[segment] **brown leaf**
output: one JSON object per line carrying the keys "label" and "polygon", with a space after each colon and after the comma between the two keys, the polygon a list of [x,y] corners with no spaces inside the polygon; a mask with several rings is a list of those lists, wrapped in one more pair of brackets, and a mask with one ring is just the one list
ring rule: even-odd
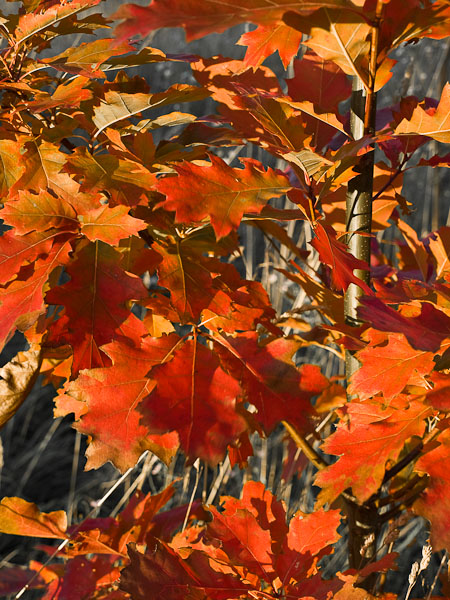
{"label": "brown leaf", "polygon": [[0,376],[3,378],[0,381],[0,428],[12,418],[28,395],[32,388],[39,374],[41,359],[41,348],[36,346],[25,352],[20,352],[8,363],[0,369]]}

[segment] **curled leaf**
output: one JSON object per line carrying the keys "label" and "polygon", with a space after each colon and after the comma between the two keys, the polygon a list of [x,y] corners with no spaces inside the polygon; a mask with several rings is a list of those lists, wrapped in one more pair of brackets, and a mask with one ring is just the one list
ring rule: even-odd
{"label": "curled leaf", "polygon": [[0,369],[0,375],[2,378],[0,381],[0,427],[2,427],[8,420],[12,418],[28,395],[32,388],[38,376],[42,359],[40,347],[32,347],[31,349],[23,352],[19,352],[12,360]]}

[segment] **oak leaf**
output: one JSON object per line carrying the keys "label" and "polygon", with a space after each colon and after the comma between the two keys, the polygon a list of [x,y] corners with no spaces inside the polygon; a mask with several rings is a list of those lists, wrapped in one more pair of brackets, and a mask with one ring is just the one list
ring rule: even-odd
{"label": "oak leaf", "polygon": [[354,274],[355,269],[367,271],[369,268],[365,262],[356,258],[348,252],[345,244],[337,240],[336,232],[329,226],[317,223],[314,229],[315,237],[310,244],[318,251],[321,261],[331,267],[331,277],[336,289],[345,291],[351,283],[357,285],[363,289],[367,295],[372,295],[372,291],[359,277]]}
{"label": "oak leaf", "polygon": [[[433,353],[414,349],[409,344],[403,334],[388,334],[384,343],[367,347],[355,354],[362,365],[353,375],[348,389],[350,394],[356,394],[360,400],[364,400],[381,392],[387,400],[394,398],[399,395],[408,384],[423,384],[423,376],[429,374],[434,366]],[[370,331],[367,334],[370,340],[373,335]]]}
{"label": "oak leaf", "polygon": [[443,89],[439,103],[436,109],[430,108],[426,109],[421,103],[414,110],[410,119],[403,119],[397,127],[395,131],[395,135],[406,135],[417,134],[427,136],[432,138],[439,142],[446,143],[450,143],[450,83],[446,83]]}
{"label": "oak leaf", "polygon": [[214,466],[223,459],[228,445],[237,439],[247,428],[245,420],[236,410],[240,389],[238,383],[220,367],[218,360],[211,351],[194,339],[187,342],[175,352],[173,359],[163,365],[155,367],[151,373],[152,380],[156,382],[156,388],[142,403],[143,422],[157,434],[175,430],[178,434],[183,451],[192,462],[198,457]]}
{"label": "oak leaf", "polygon": [[413,510],[431,523],[431,530],[430,541],[434,551],[450,548],[450,533],[448,527],[442,526],[450,521],[450,507],[448,502],[450,487],[450,481],[448,465],[448,459],[450,448],[450,433],[447,428],[439,437],[437,443],[431,443],[426,453],[421,456],[414,467],[419,474],[427,474],[429,479],[426,489],[414,503]]}
{"label": "oak leaf", "polygon": [[374,296],[361,298],[362,306],[358,308],[358,316],[369,323],[379,331],[402,333],[414,349],[434,352],[438,351],[443,341],[450,337],[450,317],[444,312],[439,310],[432,304],[428,302],[422,302],[420,314],[414,317],[406,317],[388,306]]}
{"label": "oak leaf", "polygon": [[147,226],[145,221],[130,216],[128,207],[119,205],[120,206],[110,207],[105,205],[94,209],[85,214],[77,215],[81,225],[81,232],[91,241],[101,241],[113,246],[118,245],[121,239],[125,239],[133,235],[136,236],[140,230],[145,230]]}
{"label": "oak leaf", "polygon": [[286,24],[300,31],[310,37],[304,44],[313,50],[321,57],[336,64],[348,75],[357,76],[367,85],[368,81],[368,59],[370,43],[367,39],[370,30],[370,26],[362,15],[355,10],[351,11],[339,10],[339,8],[322,7],[311,15],[305,16],[295,12],[296,8],[291,5],[290,11],[285,14],[283,18]]}
{"label": "oak leaf", "polygon": [[63,20],[75,15],[79,12],[93,7],[98,4],[101,0],[76,0],[68,4],[60,4],[59,2],[42,11],[30,12],[31,13],[21,15],[18,21],[14,36],[17,43],[23,43],[31,37],[37,34],[53,27]]}
{"label": "oak leaf", "polygon": [[55,144],[45,141],[29,140],[31,141],[24,141],[23,147],[25,151],[19,157],[19,164],[24,167],[24,171],[20,178],[13,185],[10,190],[10,197],[12,197],[20,191],[25,189],[33,191],[37,193],[42,189],[52,189],[56,195],[66,200],[70,203],[79,190],[79,186],[67,173],[61,172],[67,160],[67,155],[61,152]]}
{"label": "oak leaf", "polygon": [[53,94],[38,93],[33,101],[27,101],[23,103],[26,108],[34,113],[40,113],[46,110],[57,108],[75,108],[79,107],[81,102],[89,100],[93,97],[93,92],[86,87],[90,81],[84,77],[78,77],[67,83],[58,85]]}
{"label": "oak leaf", "polygon": [[72,372],[74,376],[82,369],[104,366],[109,363],[108,357],[100,350],[101,346],[126,333],[121,333],[121,326],[130,314],[127,304],[130,300],[139,300],[148,294],[140,278],[127,273],[120,266],[120,253],[102,242],[94,242],[80,248],[76,254],[75,260],[67,266],[67,272],[71,279],[68,283],[53,288],[47,293],[46,301],[51,304],[65,306],[65,312],[50,328],[49,343],[55,345],[69,344],[73,347],[74,358]]}
{"label": "oak leaf", "polygon": [[294,77],[286,80],[288,87],[288,93],[295,102],[309,101],[318,109],[324,112],[333,112],[338,113],[339,103],[347,99],[351,93],[351,85],[345,73],[334,63],[324,59],[312,51],[307,51],[303,56],[301,60],[295,60],[293,64],[294,73]]}
{"label": "oak leaf", "polygon": [[41,357],[41,348],[32,348],[26,351],[20,352],[9,362],[0,369],[0,411],[0,429],[11,418],[12,418],[28,395],[37,379],[42,358]]}
{"label": "oak leaf", "polygon": [[244,64],[247,66],[258,67],[271,55],[277,51],[286,70],[293,57],[297,54],[302,37],[301,33],[280,21],[264,25],[259,25],[255,30],[247,32],[241,36],[237,43],[243,46],[247,46],[247,51],[244,58]]}
{"label": "oak leaf", "polygon": [[210,95],[207,91],[201,88],[185,84],[175,84],[165,91],[153,94],[148,94],[136,92],[132,93],[119,92],[113,90],[107,91],[99,107],[95,107],[94,112],[93,121],[98,129],[94,137],[96,137],[107,128],[123,120],[139,114],[145,110],[172,104],[183,102],[191,102],[203,99]]}
{"label": "oak leaf", "polygon": [[41,62],[63,72],[69,73],[73,75],[80,75],[84,77],[97,78],[104,78],[105,76],[99,67],[111,57],[129,53],[134,51],[134,47],[125,41],[117,45],[116,40],[109,38],[105,38],[71,47],[57,55],[50,58],[44,58]]}
{"label": "oak leaf", "polygon": [[244,596],[253,587],[236,575],[220,573],[212,569],[207,555],[195,550],[188,558],[183,558],[164,542],[155,539],[148,541],[148,547],[152,550],[144,554],[138,552],[132,543],[128,548],[131,563],[121,571],[120,589],[130,593],[135,600],[148,600],[148,592],[149,588],[156,597],[163,597],[167,600],[185,600],[189,595],[193,598],[207,598],[213,600],[232,600]]}
{"label": "oak leaf", "polygon": [[[249,22],[260,24],[272,25],[281,19],[286,10],[296,10],[307,14],[319,8],[322,4],[319,0],[310,2],[306,6],[302,1],[280,0],[274,0],[269,3],[265,0],[248,0],[244,4],[238,0],[225,1],[205,0],[200,7],[195,3],[188,3],[177,0],[154,0],[150,6],[144,7],[132,4],[127,4],[121,7],[113,16],[117,19],[126,19],[116,30],[116,35],[120,40],[136,35],[146,36],[151,31],[164,27],[184,27],[188,41],[200,38],[210,33],[220,33],[237,24]],[[347,7],[355,9],[355,5],[344,0],[329,0],[328,5]]]}
{"label": "oak leaf", "polygon": [[405,443],[413,436],[421,437],[424,433],[426,424],[425,419],[431,414],[431,410],[418,401],[411,401],[408,406],[407,400],[399,397],[386,406],[380,401],[374,400],[369,402],[348,404],[342,414],[342,418],[346,415],[348,419],[341,418],[335,433],[328,437],[322,446],[323,452],[340,456],[338,461],[318,473],[314,483],[322,488],[317,502],[320,506],[335,499],[347,488],[352,488],[353,493],[360,502],[365,502],[377,491],[382,483],[388,461],[396,461]]}
{"label": "oak leaf", "polygon": [[215,274],[209,267],[208,260],[202,256],[198,249],[187,240],[182,240],[176,244],[169,244],[165,245],[154,243],[151,247],[163,258],[158,267],[159,285],[167,288],[170,292],[172,305],[179,314],[179,322],[184,323],[197,321],[203,309],[207,307],[216,294],[213,278]]}
{"label": "oak leaf", "polygon": [[246,399],[257,408],[258,412],[254,416],[268,434],[281,420],[287,420],[301,431],[308,429],[308,416],[314,412],[311,403],[312,397],[320,393],[328,384],[328,380],[321,374],[319,366],[305,365],[298,370],[290,358],[298,349],[299,343],[291,339],[276,339],[266,345],[258,345],[258,335],[252,331],[233,338],[217,337],[215,348],[225,369],[239,381],[245,392]]}
{"label": "oak leaf", "polygon": [[200,222],[209,217],[218,239],[227,235],[234,229],[238,228],[244,213],[259,213],[271,197],[279,197],[291,188],[286,176],[269,168],[266,172],[260,163],[252,159],[241,159],[245,169],[236,169],[229,167],[220,157],[210,154],[211,165],[197,165],[186,162],[176,168],[178,176],[161,179],[157,185],[158,191],[166,195],[166,199],[162,205],[167,210],[176,210],[176,222],[183,223]]}
{"label": "oak leaf", "polygon": [[88,458],[87,469],[97,468],[109,460],[120,470],[124,471],[135,464],[144,450],[151,450],[168,463],[179,445],[176,434],[170,434],[165,436],[151,435],[145,423],[141,423],[141,414],[138,410],[139,405],[156,384],[148,375],[152,368],[167,358],[179,342],[179,337],[175,334],[159,338],[144,338],[139,348],[135,347],[123,340],[113,342],[104,346],[101,351],[114,363],[111,367],[84,370],[75,381],[70,382],[57,400],[57,415],[62,416],[74,411],[76,416],[75,428],[82,433],[91,437],[87,453]]}
{"label": "oak leaf", "polygon": [[4,497],[0,503],[0,531],[9,534],[33,537],[63,539],[67,538],[67,521],[65,511],[56,511],[48,513],[41,513],[36,505],[20,498],[14,497]]}
{"label": "oak leaf", "polygon": [[55,240],[52,249],[43,257],[35,261],[33,265],[27,266],[17,274],[17,278],[0,291],[0,349],[16,330],[25,331],[35,323],[39,316],[45,311],[44,296],[46,284],[53,272],[59,267],[68,264],[70,260],[69,253],[71,249],[70,243],[64,235]]}
{"label": "oak leaf", "polygon": [[77,231],[78,225],[74,208],[64,199],[56,197],[48,192],[41,189],[38,194],[25,190],[19,191],[16,201],[8,201],[0,211],[0,216],[6,224],[15,228],[15,236],[27,234],[33,231],[44,232],[52,229],[55,231]]}

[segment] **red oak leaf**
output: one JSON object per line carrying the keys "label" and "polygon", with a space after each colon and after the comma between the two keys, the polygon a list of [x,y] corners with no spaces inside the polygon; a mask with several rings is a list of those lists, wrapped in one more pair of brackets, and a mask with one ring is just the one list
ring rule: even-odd
{"label": "red oak leaf", "polygon": [[221,548],[226,554],[231,563],[236,566],[243,566],[267,582],[271,582],[274,577],[274,573],[272,564],[273,560],[271,549],[271,535],[269,530],[262,527],[255,516],[247,510],[239,506],[240,502],[235,502],[231,499],[231,506],[222,498],[224,505],[224,512],[219,512],[214,506],[208,508],[214,518],[208,525],[208,538],[218,539]]}
{"label": "red oak leaf", "polygon": [[54,239],[60,232],[52,230],[48,232],[32,232],[28,235],[18,236],[12,231],[5,232],[0,238],[0,283],[4,284],[16,277],[21,267],[25,262],[31,263],[41,256],[47,255],[51,249]]}
{"label": "red oak leaf", "polygon": [[345,73],[334,63],[323,59],[312,51],[308,51],[304,55],[301,60],[294,60],[294,77],[287,80],[288,88],[288,92],[292,99],[297,102],[306,101],[312,102],[316,108],[324,112],[333,112],[338,113],[338,104],[349,97],[351,92],[351,85]]}
{"label": "red oak leaf", "polygon": [[55,268],[70,263],[69,254],[71,247],[68,241],[63,236],[56,240],[48,255],[35,261],[31,273],[26,269],[24,273],[19,272],[18,277],[5,288],[0,288],[0,349],[4,344],[16,330],[25,331],[35,323],[38,318],[45,310],[44,299],[44,287]]}
{"label": "red oak leaf", "polygon": [[54,3],[52,6],[43,10],[38,10],[26,14],[22,14],[19,18],[15,34],[15,38],[17,42],[23,41],[35,34],[44,30],[55,26],[60,21],[78,13],[83,10],[96,6],[102,0],[75,0],[69,4]]}
{"label": "red oak leaf", "polygon": [[137,411],[139,405],[152,389],[156,383],[147,376],[153,366],[159,364],[168,358],[181,339],[175,334],[158,338],[145,338],[138,349],[120,340],[104,346],[101,350],[114,362],[112,367],[85,370],[79,374],[78,378],[67,385],[64,394],[59,396],[57,403],[57,415],[62,416],[75,411],[78,419],[74,426],[79,432],[91,436],[87,454],[88,460],[87,469],[98,468],[109,460],[122,472],[134,465],[144,450],[151,450],[168,463],[179,445],[176,434],[158,435],[151,435],[147,426],[141,423],[141,413]]}
{"label": "red oak leaf", "polygon": [[30,102],[23,102],[27,109],[35,113],[39,113],[52,108],[74,108],[79,107],[81,102],[87,100],[91,99],[93,95],[92,91],[85,88],[90,81],[84,77],[80,76],[75,78],[67,83],[58,85],[52,95],[41,93],[37,95],[36,99]]}
{"label": "red oak leaf", "polygon": [[[283,20],[290,26],[299,30],[309,37],[305,44],[323,58],[334,62],[348,75],[358,75],[366,84],[368,80],[368,67],[367,62],[370,46],[367,40],[370,28],[363,16],[356,11],[352,11],[352,19],[348,19],[346,10],[330,10],[330,7],[322,7],[310,16],[301,15],[293,4],[291,11],[285,13]],[[390,73],[386,75],[386,82],[391,75]]]}
{"label": "red oak leaf", "polygon": [[20,190],[16,201],[8,201],[0,212],[0,216],[6,224],[15,228],[15,234],[23,235],[35,231],[44,232],[51,229],[60,231],[77,231],[79,226],[76,219],[76,214],[73,208],[67,201],[57,197],[43,190],[36,194],[30,192],[25,190]]}
{"label": "red oak leaf", "polygon": [[[209,509],[214,516],[213,522],[208,523],[208,536],[220,540],[220,547],[225,550],[232,563],[242,565],[251,570],[267,581],[273,580],[273,563],[276,555],[280,553],[288,532],[285,507],[261,482],[248,481],[243,486],[241,499],[237,499],[229,496],[221,497],[220,502],[223,509],[222,513],[210,507]],[[255,546],[256,538],[259,538],[260,547]],[[256,533],[254,539],[252,531],[253,527]]]}
{"label": "red oak leaf", "polygon": [[116,156],[112,154],[100,154],[93,156],[83,147],[79,147],[68,157],[64,168],[65,172],[73,174],[80,182],[80,190],[89,192],[107,191],[110,196],[110,206],[116,205],[133,206],[138,205],[143,192],[153,189],[156,181],[156,176],[140,163],[122,155]]}
{"label": "red oak leaf", "polygon": [[[99,78],[106,77],[98,67],[107,61],[110,57],[125,54],[134,51],[134,47],[127,43],[117,44],[116,40],[109,38],[103,38],[88,43],[78,44],[74,47],[69,48],[57,56],[42,59],[42,63],[47,64],[58,70],[75,75],[80,75],[84,77]],[[75,78],[73,81],[77,82],[80,78]]]}
{"label": "red oak leaf", "polygon": [[439,349],[443,340],[450,337],[450,317],[427,302],[422,303],[420,316],[412,317],[406,317],[386,305],[375,296],[363,297],[360,301],[363,306],[358,308],[358,315],[364,320],[368,322],[376,329],[387,332],[403,333],[414,349],[435,352]]}
{"label": "red oak leaf", "polygon": [[223,460],[228,444],[234,442],[247,427],[244,418],[236,412],[236,401],[241,391],[237,382],[223,371],[216,356],[203,345],[194,340],[186,342],[175,354],[174,358],[165,364],[154,368],[151,374],[152,379],[156,381],[157,387],[143,402],[142,411],[145,416],[144,422],[155,432],[177,431],[182,449],[191,461],[200,458],[213,465]]}
{"label": "red oak leaf", "polygon": [[434,551],[450,548],[450,529],[446,526],[450,521],[450,471],[448,467],[448,460],[450,449],[450,432],[447,428],[439,437],[439,442],[431,445],[429,451],[418,459],[414,469],[421,474],[428,474],[429,480],[426,489],[416,501],[413,506],[414,511],[430,521],[431,525],[430,541]]}
{"label": "red oak leaf", "polygon": [[434,257],[436,262],[436,274],[438,278],[443,276],[450,271],[450,227],[445,226],[441,228],[430,237],[428,241],[430,250]]}
{"label": "red oak leaf", "polygon": [[445,412],[450,411],[450,376],[447,374],[432,372],[429,378],[433,384],[433,388],[426,392],[426,400],[431,406],[437,410]]}
{"label": "red oak leaf", "polygon": [[237,43],[248,48],[243,62],[247,66],[258,67],[263,63],[265,59],[277,51],[286,70],[294,55],[296,56],[302,38],[302,34],[281,21],[272,23],[265,25],[260,25],[254,30],[243,34]]}
{"label": "red oak leaf", "polygon": [[101,242],[87,244],[78,251],[74,262],[67,266],[67,272],[71,279],[68,283],[54,288],[47,293],[46,300],[49,304],[64,305],[65,312],[50,328],[49,343],[58,345],[71,344],[74,355],[72,371],[74,377],[81,369],[99,367],[110,363],[107,357],[100,349],[101,346],[126,333],[121,333],[121,327],[131,313],[126,302],[143,298],[148,294],[140,278],[127,273],[120,266],[120,256],[117,251]]}
{"label": "red oak leaf", "polygon": [[[116,30],[116,38],[123,39],[137,35],[147,36],[150,31],[165,27],[184,27],[188,41],[200,38],[210,33],[220,33],[233,26],[242,23],[251,22],[257,24],[272,24],[280,20],[285,12],[289,9],[309,13],[322,6],[319,1],[309,3],[305,6],[302,2],[292,2],[292,0],[273,0],[269,3],[265,0],[248,0],[244,3],[237,0],[220,1],[212,0],[204,0],[199,7],[198,2],[174,0],[154,0],[149,6],[143,7],[133,4],[127,4],[121,7],[113,16],[117,19],[126,19]],[[329,0],[329,4],[338,6],[347,4],[341,0]]]}
{"label": "red oak leaf", "polygon": [[211,166],[197,165],[187,162],[175,167],[179,177],[167,177],[160,180],[157,185],[158,191],[166,195],[166,199],[162,204],[165,209],[176,211],[176,221],[183,223],[200,222],[209,217],[218,239],[227,235],[234,229],[238,228],[244,213],[259,214],[270,198],[280,196],[292,188],[286,176],[269,168],[266,172],[260,163],[252,159],[241,159],[245,169],[235,169],[230,167],[220,158],[210,154]]}
{"label": "red oak leaf", "polygon": [[276,572],[285,587],[293,580],[304,583],[311,574],[311,570],[315,561],[315,556],[321,557],[332,552],[332,544],[338,541],[341,536],[337,532],[340,522],[340,510],[334,510],[326,511],[321,509],[309,514],[298,512],[291,520],[289,524],[289,532],[283,541],[282,550],[277,557],[276,564]]}
{"label": "red oak leaf", "polygon": [[139,231],[146,229],[147,225],[144,221],[130,216],[128,207],[121,205],[114,207],[110,207],[105,205],[94,209],[83,215],[77,215],[81,225],[81,231],[89,240],[94,241],[99,240],[111,245],[118,245],[120,241],[133,235],[137,235]]}
{"label": "red oak leaf", "polygon": [[67,562],[61,578],[59,579],[56,593],[51,595],[51,598],[55,600],[77,600],[94,596],[103,596],[103,592],[115,600],[125,600],[126,597],[110,591],[121,574],[116,564],[117,556],[109,556],[104,553],[93,557],[79,556],[73,558]]}
{"label": "red oak leaf", "polygon": [[36,140],[24,142],[23,147],[25,151],[19,156],[19,163],[24,166],[24,173],[14,184],[10,190],[10,197],[14,197],[21,190],[29,190],[37,193],[42,189],[51,189],[57,196],[65,199],[70,203],[77,194],[79,190],[79,186],[67,173],[61,172],[67,160],[67,155],[60,151],[57,145],[44,141],[40,143]]}
{"label": "red oak leaf", "polygon": [[422,436],[426,427],[425,419],[433,412],[421,402],[413,401],[409,403],[400,397],[387,406],[382,402],[374,400],[369,402],[348,404],[342,416],[348,415],[347,423],[341,418],[335,433],[328,437],[322,446],[325,453],[341,456],[337,462],[319,472],[314,483],[322,488],[318,501],[319,505],[331,502],[343,491],[350,487],[358,500],[364,502],[379,489],[383,479],[387,461],[396,461],[406,441],[413,436]]}
{"label": "red oak leaf", "polygon": [[247,400],[257,408],[258,412],[255,417],[268,433],[282,420],[287,420],[303,432],[307,428],[308,417],[313,411],[310,399],[328,386],[328,380],[321,374],[319,366],[305,365],[298,370],[290,359],[297,350],[300,343],[287,339],[277,339],[264,346],[258,346],[258,333],[248,332],[233,338],[218,337],[215,348],[225,369],[239,381],[244,389]]}
{"label": "red oak leaf", "polygon": [[207,598],[213,600],[231,600],[247,595],[248,590],[253,588],[250,584],[243,582],[240,577],[229,574],[220,573],[212,569],[207,555],[198,551],[193,551],[187,558],[183,558],[162,541],[156,539],[148,541],[147,545],[150,550],[145,555],[137,551],[132,543],[128,548],[131,563],[121,572],[120,589],[131,594],[134,600],[148,600],[148,592],[150,588],[155,597],[170,600],[184,600],[188,597],[197,598]]}
{"label": "red oak leaf", "polygon": [[373,294],[370,288],[358,277],[352,272],[356,269],[366,271],[369,269],[367,263],[356,258],[347,251],[347,246],[337,240],[335,231],[329,226],[317,223],[314,229],[315,237],[310,244],[318,251],[321,261],[331,267],[331,277],[336,289],[345,291],[352,282],[362,288],[368,296]]}
{"label": "red oak leaf", "polygon": [[[287,535],[288,529],[286,522],[286,513],[284,505],[268,490],[264,486],[261,482],[249,481],[244,484],[241,495],[240,506],[254,515],[261,527],[270,531],[272,540],[272,551],[276,552],[281,549],[281,545]],[[232,502],[230,497],[227,502]]]}
{"label": "red oak leaf", "polygon": [[203,309],[207,307],[216,294],[213,277],[215,273],[211,271],[209,261],[187,240],[184,244],[182,240],[181,243],[165,246],[155,243],[151,247],[159,253],[163,260],[158,266],[159,284],[167,288],[170,292],[172,304],[179,314],[179,320],[183,323],[197,321]]}
{"label": "red oak leaf", "polygon": [[[123,511],[115,518],[108,517],[104,518],[89,518],[69,530],[72,535],[71,546],[65,549],[65,557],[72,557],[84,554],[105,554],[109,552],[114,555],[119,555],[126,559],[126,545],[131,542],[139,544],[144,543],[148,535],[155,535],[155,531],[161,533],[162,529],[161,524],[154,521],[158,512],[165,506],[172,497],[174,492],[174,488],[171,484],[160,493],[153,495],[149,494],[145,495],[139,490],[133,495]],[[172,522],[172,531],[183,522],[185,512],[181,517],[172,513],[179,513],[178,508],[163,512],[165,529],[169,531]],[[195,513],[200,514],[199,510],[195,508]]]}
{"label": "red oak leaf", "polygon": [[[423,376],[431,372],[434,366],[433,353],[413,349],[402,334],[392,334],[387,336],[387,343],[367,347],[356,354],[362,366],[352,376],[350,385],[348,389],[349,393],[357,395],[361,401],[382,392],[388,400],[400,394],[406,385],[423,384]],[[367,334],[370,339],[374,339],[374,333],[369,330]]]}

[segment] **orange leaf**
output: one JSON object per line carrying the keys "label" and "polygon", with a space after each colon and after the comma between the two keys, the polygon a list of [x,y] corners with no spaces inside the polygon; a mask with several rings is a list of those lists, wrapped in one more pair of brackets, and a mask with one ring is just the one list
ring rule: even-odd
{"label": "orange leaf", "polygon": [[3,533],[33,537],[64,539],[68,537],[66,533],[67,523],[66,515],[64,511],[57,511],[49,513],[41,513],[36,505],[20,498],[14,497],[4,497],[0,503],[0,529]]}
{"label": "orange leaf", "polygon": [[119,244],[120,240],[130,237],[132,235],[137,235],[139,231],[146,229],[147,225],[145,221],[130,216],[128,207],[122,205],[111,207],[105,205],[94,209],[83,215],[77,215],[81,225],[81,230],[84,235],[92,241],[98,240],[114,246]]}
{"label": "orange leaf", "polygon": [[443,89],[439,104],[436,109],[431,108],[425,109],[423,103],[418,105],[414,110],[410,119],[403,119],[394,132],[397,135],[403,135],[418,134],[427,136],[432,138],[439,142],[446,143],[450,143],[450,83],[446,83]]}
{"label": "orange leaf", "polygon": [[[320,506],[337,498],[341,492],[350,486],[360,502],[364,502],[379,489],[385,473],[386,463],[397,459],[406,441],[413,436],[423,436],[426,424],[425,419],[433,412],[421,402],[411,402],[408,404],[400,398],[386,406],[383,402],[374,400],[362,403],[353,403],[346,406],[335,433],[328,437],[322,446],[323,452],[341,456],[337,462],[319,472],[314,483],[322,488],[318,501]],[[349,415],[347,422],[342,418],[345,414]]]}
{"label": "orange leaf", "polygon": [[166,210],[175,210],[177,222],[185,223],[200,222],[209,217],[218,239],[222,238],[238,227],[245,212],[259,214],[270,198],[279,197],[292,188],[286,176],[269,168],[266,172],[260,163],[252,159],[241,159],[245,169],[232,169],[220,158],[210,154],[211,166],[200,166],[186,162],[176,168],[179,177],[167,177],[158,181],[157,190],[167,196],[163,206]]}
{"label": "orange leaf", "polygon": [[[390,334],[386,336],[387,342],[377,346],[369,346],[356,354],[362,365],[353,375],[348,389],[349,393],[357,395],[361,401],[381,393],[389,400],[401,393],[405,386],[418,383],[423,383],[423,376],[431,372],[434,366],[433,353],[413,349],[409,344],[403,334]],[[369,329],[368,336],[372,335]]]}

